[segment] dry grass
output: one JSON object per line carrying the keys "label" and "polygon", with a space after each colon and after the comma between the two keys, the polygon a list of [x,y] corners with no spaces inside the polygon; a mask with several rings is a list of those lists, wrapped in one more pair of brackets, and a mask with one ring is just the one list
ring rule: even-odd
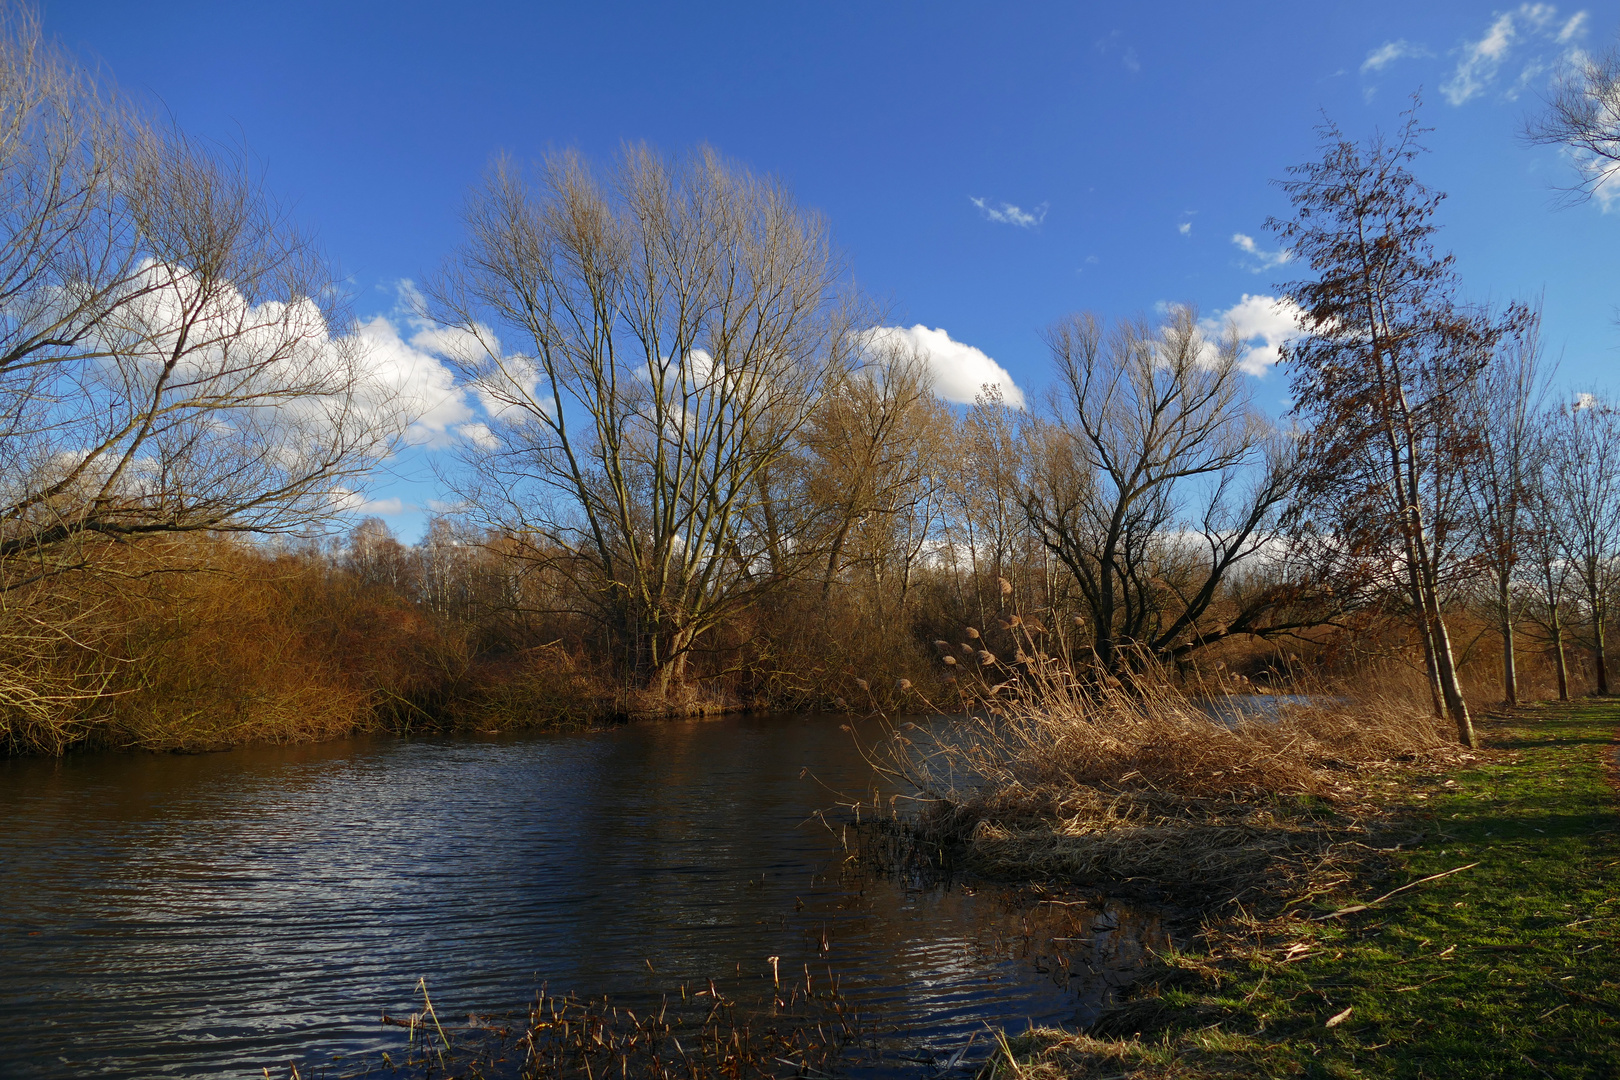
{"label": "dry grass", "polygon": [[[961,685],[967,716],[946,734],[927,738],[908,724],[876,760],[923,793],[923,809],[913,823],[919,839],[948,850],[960,870],[1002,880],[1135,884],[1145,891],[1201,908],[1257,893],[1280,896],[1336,845],[1365,834],[1359,781],[1388,768],[1448,755],[1447,741],[1432,717],[1409,704],[1403,686],[1382,689],[1365,679],[1359,689],[1317,687],[1304,699],[1230,694],[1206,685],[1220,696],[1193,697],[1153,671],[1123,686],[1115,680],[1082,681],[1033,649],[1011,665],[992,657]],[[960,655],[943,642],[943,655]]]}

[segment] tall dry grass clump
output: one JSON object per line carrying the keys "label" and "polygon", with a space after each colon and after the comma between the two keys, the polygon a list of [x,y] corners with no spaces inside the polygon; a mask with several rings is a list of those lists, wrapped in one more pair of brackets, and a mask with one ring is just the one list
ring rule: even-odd
{"label": "tall dry grass clump", "polygon": [[1280,884],[1333,845],[1360,833],[1357,778],[1444,751],[1446,742],[1434,719],[1398,690],[1315,687],[1293,695],[1252,694],[1216,681],[1185,689],[1172,686],[1165,672],[1148,668],[1126,683],[1104,676],[1078,675],[1033,647],[1007,662],[974,642],[960,647],[937,642],[959,675],[964,717],[931,733],[909,724],[896,731],[879,764],[918,790],[923,806],[914,823],[919,838],[953,852],[960,869],[1000,879],[1094,883],[1136,882],[1198,905],[1230,899],[1263,884]]}

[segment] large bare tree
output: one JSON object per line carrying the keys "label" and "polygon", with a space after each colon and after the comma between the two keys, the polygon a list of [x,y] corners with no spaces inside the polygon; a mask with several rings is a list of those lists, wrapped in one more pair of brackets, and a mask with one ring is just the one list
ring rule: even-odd
{"label": "large bare tree", "polygon": [[1043,544],[1071,575],[1087,617],[1091,648],[1106,671],[1116,672],[1138,658],[1179,656],[1231,633],[1262,632],[1261,607],[1241,611],[1221,625],[1207,619],[1228,575],[1277,539],[1272,527],[1291,486],[1291,454],[1251,404],[1235,332],[1209,341],[1191,308],[1175,308],[1164,325],[1128,321],[1108,332],[1096,318],[1079,314],[1057,323],[1047,334],[1058,376],[1046,421],[1030,426],[1035,463],[1023,495],[1024,512]]}
{"label": "large bare tree", "polygon": [[13,5],[0,11],[0,694],[9,723],[45,724],[100,692],[104,677],[82,588],[107,576],[142,572],[141,539],[201,531],[280,531],[302,528],[346,510],[364,473],[390,448],[399,419],[387,394],[366,377],[365,359],[338,299],[337,276],[309,238],[289,222],[243,155],[214,151],[148,119],[43,37],[32,11]]}
{"label": "large bare tree", "polygon": [[388,446],[397,419],[385,394],[366,380],[362,356],[337,300],[336,275],[311,240],[290,224],[242,156],[207,151],[173,129],[147,123],[44,39],[28,11],[11,7],[0,26],[0,441],[0,553],[8,589],[85,564],[85,544],[171,531],[288,529],[342,510],[351,485]]}
{"label": "large bare tree", "polygon": [[857,567],[869,574],[881,595],[884,579],[897,578],[902,600],[931,531],[941,492],[943,455],[949,436],[950,414],[934,393],[925,357],[896,336],[868,333],[863,343],[861,365],[826,393],[805,431],[805,442],[813,457],[806,501],[826,511],[822,592],[825,598],[839,579]]}
{"label": "large bare tree", "polygon": [[702,636],[769,582],[770,538],[754,527],[763,474],[788,455],[826,390],[844,370],[857,338],[839,284],[843,269],[821,218],[800,209],[779,183],[752,174],[705,148],[677,161],[633,146],[612,167],[597,172],[574,154],[553,155],[532,171],[499,160],[466,204],[467,241],[430,288],[432,315],[460,336],[450,355],[489,408],[489,432],[470,449],[463,493],[488,525],[523,542],[533,557],[572,574],[584,609],[606,629],[621,669],[661,696],[682,681],[687,658]]}

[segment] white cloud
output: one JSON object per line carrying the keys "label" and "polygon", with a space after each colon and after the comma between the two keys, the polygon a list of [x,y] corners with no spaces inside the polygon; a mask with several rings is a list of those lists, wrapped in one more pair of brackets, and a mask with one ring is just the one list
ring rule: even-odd
{"label": "white cloud", "polygon": [[1427,57],[1434,55],[1421,44],[1414,44],[1403,39],[1387,42],[1369,53],[1359,69],[1364,74],[1370,72],[1378,72],[1397,60]]}
{"label": "white cloud", "polygon": [[1134,47],[1125,44],[1123,31],[1116,29],[1103,38],[1094,41],[1093,46],[1096,52],[1104,55],[1119,51],[1121,65],[1133,74],[1140,74],[1141,66],[1140,56]]}
{"label": "white cloud", "polygon": [[456,433],[463,438],[484,449],[491,449],[498,445],[498,441],[493,432],[488,425],[482,422],[473,422],[460,425],[456,429]]}
{"label": "white cloud", "polygon": [[1185,222],[1178,225],[1178,232],[1182,235],[1189,235],[1192,229],[1192,224],[1189,222]]}
{"label": "white cloud", "polygon": [[1049,203],[1043,202],[1028,212],[1018,206],[1003,202],[994,206],[985,198],[971,197],[970,200],[989,221],[1024,228],[1036,227],[1043,222],[1049,208]]}
{"label": "white cloud", "polygon": [[1585,32],[1589,13],[1583,10],[1568,19],[1557,35],[1556,41],[1561,44],[1568,44],[1583,36]]}
{"label": "white cloud", "polygon": [[1305,334],[1301,309],[1291,301],[1271,296],[1244,294],[1240,302],[1199,322],[1203,336],[1213,341],[1222,337],[1230,325],[1245,346],[1239,362],[1240,368],[1251,375],[1262,376],[1280,360],[1282,347]]}
{"label": "white cloud", "polygon": [[356,331],[363,347],[362,362],[371,380],[386,392],[390,404],[412,419],[405,436],[407,442],[430,447],[442,447],[453,441],[455,427],[472,419],[473,413],[464,389],[456,385],[453,373],[434,355],[420,346],[423,336],[420,332],[409,342],[403,339],[396,325],[385,315],[378,315],[358,327]]}
{"label": "white cloud", "polygon": [[1460,105],[1481,94],[1494,79],[1516,36],[1513,13],[1499,15],[1481,39],[1464,47],[1462,57],[1451,79],[1441,85],[1440,89],[1453,106]]}
{"label": "white cloud", "polygon": [[331,507],[341,514],[351,516],[382,516],[387,517],[417,511],[419,507],[406,503],[400,497],[369,498],[361,492],[347,487],[335,486],[326,493]]}
{"label": "white cloud", "polygon": [[970,405],[986,384],[998,385],[1007,404],[1022,409],[1026,398],[1008,372],[980,349],[954,340],[942,329],[930,329],[919,323],[912,327],[880,327],[867,332],[864,342],[868,347],[895,346],[913,349],[925,359],[937,393],[947,401]]}
{"label": "white cloud", "polygon": [[1547,44],[1570,46],[1585,34],[1589,12],[1582,10],[1560,22],[1555,5],[1544,3],[1526,3],[1514,10],[1497,14],[1478,40],[1464,43],[1457,66],[1450,79],[1440,85],[1441,92],[1452,105],[1459,106],[1482,95],[1492,86],[1514,50],[1521,46],[1535,47],[1539,42],[1543,51],[1531,55],[1517,77],[1503,93],[1511,101],[1554,67],[1545,52]]}
{"label": "white cloud", "polygon": [[1620,210],[1620,163],[1594,157],[1589,158],[1584,167],[1592,176],[1598,178],[1591,190],[1603,213]]}
{"label": "white cloud", "polygon": [[1260,248],[1252,236],[1236,232],[1232,237],[1232,243],[1256,261],[1248,268],[1255,273],[1281,266],[1292,260],[1292,253],[1284,250],[1266,251]]}

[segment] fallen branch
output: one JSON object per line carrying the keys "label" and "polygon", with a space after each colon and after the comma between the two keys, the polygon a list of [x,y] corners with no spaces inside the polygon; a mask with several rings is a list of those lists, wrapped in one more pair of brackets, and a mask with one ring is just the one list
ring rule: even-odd
{"label": "fallen branch", "polygon": [[1434,881],[1477,866],[1476,862],[1422,878],[1394,890],[1364,904],[1357,904],[1315,917],[1315,921],[1322,921],[1366,910],[1400,893],[1430,881]]}

